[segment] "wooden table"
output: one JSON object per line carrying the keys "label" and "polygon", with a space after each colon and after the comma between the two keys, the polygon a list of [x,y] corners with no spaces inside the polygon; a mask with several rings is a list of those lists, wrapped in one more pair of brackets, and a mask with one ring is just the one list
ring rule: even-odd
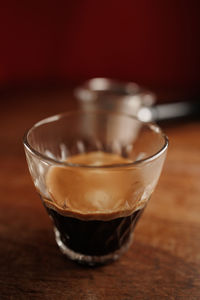
{"label": "wooden table", "polygon": [[35,190],[28,171],[22,145],[22,138],[24,131],[41,118],[66,110],[76,108],[76,103],[69,92],[61,90],[39,91],[35,90],[31,92],[1,93],[0,169],[0,299],[85,299],[89,300],[110,299],[200,299],[200,150],[200,122],[193,122],[173,125],[164,128],[170,139],[170,145],[167,160],[157,188],[145,212],[136,229],[134,242],[129,251],[118,261],[112,264],[93,269],[82,267],[64,258],[60,253],[55,242],[51,223]]}

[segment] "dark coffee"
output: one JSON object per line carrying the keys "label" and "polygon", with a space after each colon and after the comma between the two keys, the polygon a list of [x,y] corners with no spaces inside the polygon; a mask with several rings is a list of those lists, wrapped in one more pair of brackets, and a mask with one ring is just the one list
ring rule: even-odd
{"label": "dark coffee", "polygon": [[121,248],[129,242],[131,235],[136,224],[143,210],[143,209],[135,211],[134,213],[126,217],[119,218],[108,221],[91,220],[89,221],[82,220],[72,217],[64,216],[57,212],[53,209],[46,207],[48,213],[53,219],[55,226],[60,233],[60,237],[64,245],[75,252],[86,255],[99,256],[108,254],[113,252]]}
{"label": "dark coffee", "polygon": [[[135,225],[141,214],[147,201],[143,194],[144,190],[140,170],[123,168],[123,163],[130,163],[130,161],[116,154],[97,152],[93,152],[71,156],[67,162],[79,165],[75,167],[65,166],[52,166],[49,170],[46,176],[46,183],[49,195],[49,198],[43,198],[44,204],[55,225],[56,240],[63,253],[74,259],[82,260],[82,256],[87,256],[88,262],[97,262],[106,261],[101,257],[119,256],[123,251],[123,249],[128,248]],[[112,168],[101,167],[101,166],[117,164],[117,167]],[[79,166],[86,163],[87,167]]]}

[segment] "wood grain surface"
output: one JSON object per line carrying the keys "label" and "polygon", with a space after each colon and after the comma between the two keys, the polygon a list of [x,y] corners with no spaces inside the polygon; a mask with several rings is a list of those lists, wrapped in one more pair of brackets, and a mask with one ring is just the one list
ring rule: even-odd
{"label": "wood grain surface", "polygon": [[36,192],[30,177],[26,163],[22,143],[22,137],[25,130],[42,118],[65,110],[76,109],[77,105],[70,92],[66,91],[53,90],[41,92],[36,91],[19,93],[1,94],[0,169],[0,299],[85,299],[89,300],[108,299],[200,299],[200,154],[200,122],[181,123],[168,126],[164,128],[170,140],[170,145],[167,158],[161,178],[149,204],[135,231],[134,241],[129,251],[118,261],[109,265],[96,268],[84,268],[70,261],[61,255],[56,245],[51,223]]}

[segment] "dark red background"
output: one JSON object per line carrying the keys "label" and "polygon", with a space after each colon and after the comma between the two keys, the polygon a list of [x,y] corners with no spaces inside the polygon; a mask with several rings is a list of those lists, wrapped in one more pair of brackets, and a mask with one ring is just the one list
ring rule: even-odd
{"label": "dark red background", "polygon": [[145,85],[196,91],[200,91],[200,71],[199,55],[200,51],[199,42],[200,35],[199,28],[199,6],[198,1],[170,0],[128,0],[120,1],[114,0],[52,1],[48,0],[38,1],[31,0],[25,1],[18,1],[10,0],[1,3],[0,16],[0,86],[15,84],[22,84],[30,82],[62,81],[67,82],[78,82],[94,76],[104,76],[132,80]]}

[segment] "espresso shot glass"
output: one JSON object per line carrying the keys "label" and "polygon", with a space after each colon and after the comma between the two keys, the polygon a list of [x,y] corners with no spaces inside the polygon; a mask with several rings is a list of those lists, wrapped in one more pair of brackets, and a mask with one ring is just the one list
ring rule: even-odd
{"label": "espresso shot glass", "polygon": [[143,122],[132,116],[115,112],[103,111],[77,111],[68,112],[50,117],[35,124],[24,136],[24,146],[29,170],[35,186],[40,195],[45,208],[53,222],[56,242],[62,253],[72,260],[92,266],[109,262],[118,259],[120,255],[128,249],[132,241],[134,229],[154,190],[159,178],[165,158],[168,146],[168,139],[157,125]]}

